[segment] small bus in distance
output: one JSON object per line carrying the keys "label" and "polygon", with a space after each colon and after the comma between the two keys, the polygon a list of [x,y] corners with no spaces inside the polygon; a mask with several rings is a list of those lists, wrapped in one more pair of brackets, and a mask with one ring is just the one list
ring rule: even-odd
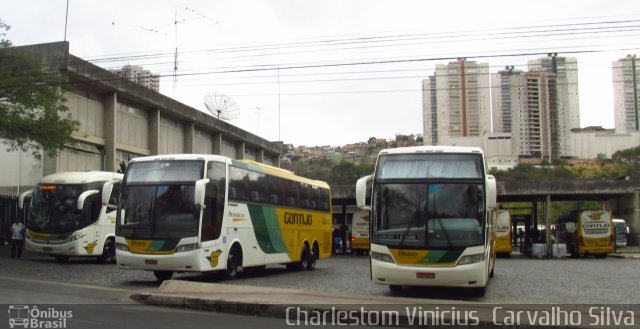
{"label": "small bus in distance", "polygon": [[592,255],[598,258],[606,258],[608,253],[614,252],[614,232],[611,212],[604,210],[586,210],[584,211],[573,211],[570,213],[559,217],[557,221],[557,228],[560,241],[565,243],[567,247],[567,251],[574,257]]}
{"label": "small bus in distance", "polygon": [[511,218],[510,215],[509,210],[505,209],[499,209],[495,211],[495,225],[494,229],[495,233],[495,247],[497,255],[505,257],[510,257],[512,250]]}
{"label": "small bus in distance", "polygon": [[614,230],[615,234],[615,247],[618,248],[626,247],[627,245],[627,236],[629,233],[629,228],[626,224],[625,220],[623,219],[613,219]]}
{"label": "small bus in distance", "polygon": [[351,231],[351,249],[352,253],[357,254],[362,254],[366,255],[369,251],[369,215],[367,211],[357,210],[353,215]]}

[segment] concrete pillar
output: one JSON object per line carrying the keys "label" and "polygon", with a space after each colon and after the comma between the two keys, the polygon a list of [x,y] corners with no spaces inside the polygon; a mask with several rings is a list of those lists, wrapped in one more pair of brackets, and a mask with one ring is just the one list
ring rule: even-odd
{"label": "concrete pillar", "polygon": [[217,155],[221,155],[222,153],[222,134],[220,133],[213,133],[212,135],[211,133],[212,143],[212,154]]}
{"label": "concrete pillar", "polygon": [[263,149],[259,149],[256,153],[256,162],[263,163],[264,163],[264,151]]}
{"label": "concrete pillar", "polygon": [[195,126],[193,122],[189,122],[184,124],[183,132],[184,136],[184,152],[185,154],[189,154],[194,153],[195,143]]}
{"label": "concrete pillar", "polygon": [[116,163],[116,145],[117,141],[116,137],[117,99],[117,93],[113,92],[105,97],[104,106],[104,127],[105,149],[104,147],[105,155],[105,170],[108,171],[115,172],[119,167]]}
{"label": "concrete pillar", "polygon": [[160,152],[160,109],[149,110],[148,117],[148,138],[149,150],[152,155],[158,155]]}
{"label": "concrete pillar", "polygon": [[237,160],[241,160],[245,159],[245,144],[244,142],[240,142],[237,144],[236,151],[236,158]]}
{"label": "concrete pillar", "polygon": [[546,229],[545,229],[547,252],[547,256],[549,259],[552,255],[552,251],[551,230],[551,196],[547,194],[546,198],[544,214],[545,212],[545,225]]}

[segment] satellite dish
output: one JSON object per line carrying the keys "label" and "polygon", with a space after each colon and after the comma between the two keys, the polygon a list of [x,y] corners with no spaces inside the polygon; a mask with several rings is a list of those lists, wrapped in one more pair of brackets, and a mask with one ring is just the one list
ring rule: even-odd
{"label": "satellite dish", "polygon": [[240,114],[240,109],[233,99],[226,95],[219,93],[211,93],[206,95],[204,101],[206,108],[215,116],[219,119],[226,120],[233,120],[238,118]]}

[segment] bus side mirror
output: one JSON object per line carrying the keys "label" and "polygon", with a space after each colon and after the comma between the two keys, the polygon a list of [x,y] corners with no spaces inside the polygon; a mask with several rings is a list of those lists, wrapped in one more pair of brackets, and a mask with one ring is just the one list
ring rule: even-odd
{"label": "bus side mirror", "polygon": [[366,205],[367,183],[369,183],[372,179],[372,174],[367,176],[362,177],[357,181],[356,186],[356,202],[358,207],[364,210],[370,211],[370,205]]}
{"label": "bus side mirror", "polygon": [[109,203],[111,199],[111,193],[112,195],[114,185],[119,183],[122,181],[120,180],[111,180],[113,181],[108,181],[104,183],[102,191],[101,200],[102,198],[102,206],[106,206],[109,209],[113,209],[117,208],[117,205],[111,204]]}
{"label": "bus side mirror", "polygon": [[79,198],[78,196],[77,206],[77,210],[82,210],[84,207],[84,203],[87,198],[92,195],[100,193],[99,192],[99,190],[89,190],[80,194]]}
{"label": "bus side mirror", "polygon": [[19,209],[24,209],[24,200],[31,197],[33,193],[33,190],[30,190],[23,193],[19,196],[19,201],[18,205]]}
{"label": "bus side mirror", "polygon": [[486,200],[487,209],[495,209],[497,205],[497,189],[495,177],[492,175],[487,175],[486,180],[486,194],[487,202]]}
{"label": "bus side mirror", "polygon": [[195,203],[196,207],[205,208],[205,200],[206,184],[208,184],[210,179],[206,178],[205,179],[201,179],[195,182],[195,194],[194,192]]}

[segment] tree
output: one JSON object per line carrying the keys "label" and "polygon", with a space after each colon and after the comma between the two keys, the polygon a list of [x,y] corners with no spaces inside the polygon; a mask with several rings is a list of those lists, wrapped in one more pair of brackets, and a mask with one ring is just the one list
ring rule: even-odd
{"label": "tree", "polygon": [[71,118],[65,105],[64,93],[60,86],[67,81],[57,72],[45,72],[42,67],[17,48],[11,48],[11,41],[3,39],[10,27],[0,20],[0,139],[12,151],[20,150],[26,152],[30,152],[35,158],[39,159],[43,151],[53,157],[68,144],[75,143],[71,135],[78,127],[79,123]]}

